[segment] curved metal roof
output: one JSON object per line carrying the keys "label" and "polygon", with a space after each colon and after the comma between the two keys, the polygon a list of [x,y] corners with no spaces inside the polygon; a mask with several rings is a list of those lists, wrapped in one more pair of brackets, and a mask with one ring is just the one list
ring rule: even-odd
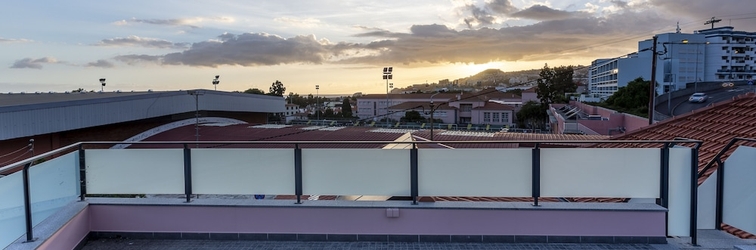
{"label": "curved metal roof", "polygon": [[[189,90],[191,91],[108,92],[64,93],[32,93],[0,94],[0,140],[16,138],[64,131],[144,119],[195,111],[195,109],[206,111],[226,111],[272,113],[285,112],[285,102],[283,97],[207,90]],[[200,93],[196,97],[193,93]]]}

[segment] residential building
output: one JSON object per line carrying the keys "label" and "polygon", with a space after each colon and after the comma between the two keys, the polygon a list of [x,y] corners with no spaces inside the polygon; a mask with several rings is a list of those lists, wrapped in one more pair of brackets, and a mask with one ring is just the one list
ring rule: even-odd
{"label": "residential building", "polygon": [[391,94],[387,99],[385,95],[380,94],[372,95],[365,95],[358,98],[358,117],[361,119],[380,120],[384,118],[388,109],[388,119],[398,121],[403,117],[406,111],[413,110],[420,112],[425,118],[430,118],[430,102],[434,103],[434,119],[441,119],[443,123],[456,124],[476,124],[509,125],[514,124],[514,116],[522,103],[522,97],[509,93],[504,93],[492,88],[473,93],[447,93],[425,94]]}
{"label": "residential building", "polygon": [[289,116],[291,116],[299,112],[300,107],[298,106],[300,105],[292,104],[285,104],[285,110],[284,115],[288,117]]}
{"label": "residential building", "polygon": [[[657,39],[656,52],[657,56],[656,80],[659,84],[656,90],[658,95],[668,92],[687,88],[691,82],[697,87],[697,83],[713,83],[752,79],[756,74],[753,66],[756,62],[756,52],[754,52],[756,32],[734,31],[734,27],[726,26],[710,29],[699,30],[692,33],[666,33],[656,35]],[[606,98],[631,81],[639,77],[647,80],[651,80],[651,74],[653,39],[638,42],[638,51],[621,57],[600,59],[594,60],[589,68],[589,89],[591,95]]]}
{"label": "residential building", "polygon": [[735,31],[733,27],[726,26],[711,29],[701,30],[696,33],[705,37],[706,43],[700,46],[695,46],[702,48],[705,64],[704,81],[731,81],[753,79],[756,75],[756,51],[753,50],[756,45],[756,32]]}

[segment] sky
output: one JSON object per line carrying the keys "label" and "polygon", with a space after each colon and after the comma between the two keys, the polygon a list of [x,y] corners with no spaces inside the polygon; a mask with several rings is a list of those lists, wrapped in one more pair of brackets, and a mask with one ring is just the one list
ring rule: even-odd
{"label": "sky", "polygon": [[[99,78],[106,78],[105,91],[126,91],[208,89],[236,92],[256,87],[267,92],[273,81],[281,81],[289,92],[301,94],[321,94],[386,93],[386,81],[382,79],[382,67],[392,66],[394,87],[466,77],[490,68],[512,71],[541,68],[545,65],[588,65],[594,59],[617,57],[637,50],[637,42],[661,33],[674,32],[678,22],[684,34],[707,28],[704,22],[712,17],[723,19],[716,26],[734,26],[736,30],[756,31],[756,9],[746,7],[748,0],[415,0],[350,1],[320,0],[305,1],[281,0],[234,1],[204,0],[56,1],[42,0],[5,2],[0,20],[0,92],[61,92],[80,89],[100,91]],[[213,86],[212,81],[216,74],[220,76],[218,86]]]}

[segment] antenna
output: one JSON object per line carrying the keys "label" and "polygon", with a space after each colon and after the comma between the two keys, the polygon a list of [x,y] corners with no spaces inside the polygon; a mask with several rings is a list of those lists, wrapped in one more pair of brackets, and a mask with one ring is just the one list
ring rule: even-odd
{"label": "antenna", "polygon": [[712,18],[704,23],[706,25],[711,24],[711,28],[713,29],[714,28],[714,24],[723,20],[719,19],[715,19],[715,17],[712,17]]}

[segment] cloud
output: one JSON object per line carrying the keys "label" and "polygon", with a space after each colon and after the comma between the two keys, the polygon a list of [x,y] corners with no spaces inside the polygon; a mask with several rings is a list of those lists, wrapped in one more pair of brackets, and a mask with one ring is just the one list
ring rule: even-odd
{"label": "cloud", "polygon": [[486,7],[494,12],[504,14],[508,14],[517,11],[517,7],[513,6],[510,0],[493,0],[491,1],[486,3]]}
{"label": "cloud", "polygon": [[610,2],[615,6],[620,8],[625,9],[630,7],[628,3],[626,1],[618,0],[611,0]]}
{"label": "cloud", "polygon": [[122,55],[116,56],[113,58],[114,60],[126,63],[130,65],[134,65],[142,62],[159,63],[161,62],[162,56],[157,56],[147,55],[141,54],[143,55]]}
{"label": "cloud", "polygon": [[135,36],[128,36],[130,37],[120,38],[104,39],[93,45],[98,46],[134,46],[150,48],[157,48],[181,49],[189,47],[187,43],[174,43],[165,40],[152,38],[146,38]]}
{"label": "cloud", "polygon": [[171,53],[161,56],[139,55],[128,55],[118,56],[113,59],[131,64],[139,62],[154,62],[165,65],[182,65],[208,67],[216,67],[222,65],[256,66],[265,65],[273,65],[299,63],[306,63],[319,64],[324,62],[328,59],[339,55],[344,51],[348,50],[352,47],[347,44],[332,44],[326,40],[316,40],[314,36],[297,36],[290,38],[284,38],[279,36],[262,33],[246,33],[238,35],[226,33],[218,36],[219,40],[213,40],[195,43],[188,49],[181,52]]}
{"label": "cloud", "polygon": [[471,29],[478,26],[487,26],[492,24],[496,22],[496,17],[490,13],[484,8],[480,8],[474,5],[468,5],[464,7],[473,15],[463,19],[464,23]]}
{"label": "cloud", "polygon": [[[364,38],[366,42],[351,43],[326,41],[311,35],[294,36],[288,38],[264,33],[222,34],[212,40],[197,42],[181,52],[152,55],[122,55],[113,59],[130,64],[148,62],[163,65],[185,65],[194,67],[247,66],[290,64],[392,65],[412,65],[458,63],[485,63],[495,61],[533,61],[555,59],[561,60],[595,58],[627,54],[635,49],[639,40],[650,38],[657,33],[674,31],[674,25],[678,18],[699,19],[691,13],[703,12],[705,7],[683,7],[685,2],[648,2],[626,1],[627,5],[615,12],[606,12],[606,8],[620,8],[624,3],[604,1],[585,6],[594,9],[596,15],[590,15],[588,11],[567,11],[554,9],[544,5],[535,5],[522,9],[511,7],[507,1],[489,2],[487,6],[477,9],[491,15],[526,18],[539,21],[518,26],[494,28],[461,29],[439,24],[412,25],[407,32],[399,32],[366,26],[352,26],[358,32],[352,36]],[[686,15],[673,17],[668,14],[673,7]],[[463,2],[458,10],[469,11],[469,5]],[[704,21],[689,22],[701,29]],[[491,6],[496,4],[501,8],[495,12]],[[706,7],[717,9],[715,5],[707,3]],[[499,12],[510,11],[506,15]]]}
{"label": "cloud", "polygon": [[283,23],[288,24],[293,26],[306,27],[315,27],[320,25],[321,21],[317,19],[311,18],[307,18],[285,17],[278,17],[273,19],[274,21]]}
{"label": "cloud", "polygon": [[42,69],[43,65],[41,64],[50,63],[58,63],[58,62],[55,58],[49,57],[45,57],[41,58],[35,59],[30,58],[26,58],[15,61],[13,65],[10,68],[20,69],[25,68],[38,69]]}
{"label": "cloud", "polygon": [[196,28],[200,28],[199,24],[202,23],[211,21],[216,22],[230,23],[236,21],[230,17],[195,17],[193,18],[188,18],[166,19],[140,19],[134,18],[126,20],[120,20],[112,23],[115,25],[128,25],[133,23],[150,24],[154,25],[175,26],[187,27],[195,29]]}
{"label": "cloud", "polygon": [[87,64],[87,67],[91,67],[108,68],[113,68],[114,66],[112,63],[106,60],[98,60],[95,62],[91,62]]}
{"label": "cloud", "polygon": [[530,7],[511,14],[511,17],[543,21],[548,20],[559,20],[576,17],[588,16],[588,13],[582,12],[571,12],[560,10],[553,9],[549,7],[542,5],[534,5]]}
{"label": "cloud", "polygon": [[4,38],[0,37],[0,43],[26,43],[33,42],[32,40],[24,39],[14,39]]}
{"label": "cloud", "polygon": [[[450,27],[438,24],[412,25],[408,32],[396,32],[362,26],[354,27],[362,31],[353,36],[375,39],[371,42],[355,43],[334,43],[308,35],[286,38],[266,33],[220,34],[217,39],[194,43],[187,49],[180,52],[157,55],[120,55],[115,60],[131,64],[145,62],[167,65],[183,65],[201,67],[216,67],[224,65],[249,66],[291,64],[320,64],[324,63],[343,64],[381,65],[389,63],[400,64],[486,63],[493,61],[532,61],[556,58],[563,59],[594,57],[606,57],[607,51],[616,51],[616,55],[625,54],[637,46],[638,37],[653,36],[649,27],[666,27],[662,24],[674,25],[673,21],[655,11],[642,11],[628,10],[615,13],[606,13],[599,17],[590,16],[585,12],[569,12],[555,10],[544,6],[529,8],[515,12],[535,18],[542,18],[543,13],[557,14],[560,20],[547,20],[521,26],[456,30]],[[627,38],[618,40],[617,36]]]}
{"label": "cloud", "polygon": [[[609,15],[605,17],[592,17],[580,15],[572,15],[566,19],[545,21],[526,26],[506,27],[497,29],[489,28],[471,29],[458,31],[441,25],[418,25],[412,26],[409,33],[381,33],[375,37],[386,39],[360,45],[361,48],[374,51],[372,55],[351,57],[343,60],[342,63],[362,63],[373,64],[396,63],[410,64],[417,63],[484,63],[503,60],[510,61],[529,60],[540,60],[552,58],[568,59],[577,57],[606,56],[593,47],[605,46],[604,41],[649,32],[648,27],[654,27],[670,21],[652,12],[626,12]],[[635,47],[637,39],[627,39],[623,45],[629,48]],[[374,33],[362,33],[366,36]],[[622,50],[617,55],[626,52]],[[614,45],[613,49],[619,46]]]}

